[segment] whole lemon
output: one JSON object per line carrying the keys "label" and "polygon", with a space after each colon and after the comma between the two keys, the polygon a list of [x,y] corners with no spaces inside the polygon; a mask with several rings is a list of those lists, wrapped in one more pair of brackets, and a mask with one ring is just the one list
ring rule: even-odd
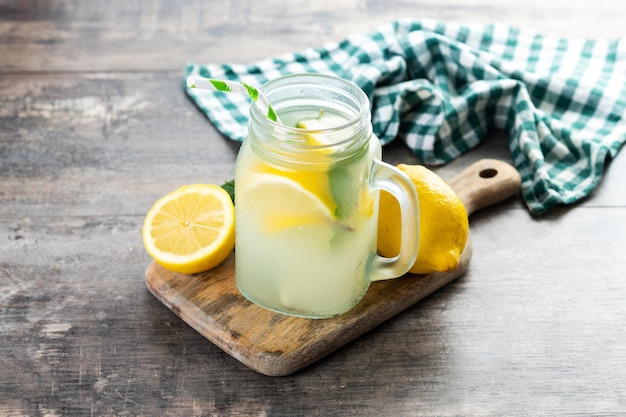
{"label": "whole lemon", "polygon": [[[467,212],[461,200],[451,187],[438,175],[424,166],[399,164],[397,168],[406,173],[415,186],[418,195],[420,236],[417,260],[409,272],[416,274],[424,274],[449,271],[457,267],[468,237],[469,227]],[[385,191],[381,191],[378,230],[378,250],[383,256],[392,257],[399,253],[401,230],[400,208],[397,200]]]}

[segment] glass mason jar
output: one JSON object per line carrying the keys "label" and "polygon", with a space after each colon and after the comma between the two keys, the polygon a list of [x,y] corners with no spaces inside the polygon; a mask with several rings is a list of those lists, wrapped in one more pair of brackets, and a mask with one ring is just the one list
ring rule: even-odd
{"label": "glass mason jar", "polygon": [[[324,318],[342,314],[356,305],[366,292],[371,281],[398,277],[406,273],[416,260],[419,235],[417,193],[410,180],[404,173],[381,161],[381,144],[372,131],[368,98],[357,85],[339,78],[317,74],[295,74],[278,78],[265,84],[262,90],[278,115],[281,123],[271,121],[254,105],[250,111],[249,133],[238,154],[235,174],[236,244],[236,280],[239,291],[250,301],[273,311],[310,318]],[[380,188],[389,192],[400,202],[403,230],[400,254],[394,258],[385,258],[377,255],[378,198]]]}

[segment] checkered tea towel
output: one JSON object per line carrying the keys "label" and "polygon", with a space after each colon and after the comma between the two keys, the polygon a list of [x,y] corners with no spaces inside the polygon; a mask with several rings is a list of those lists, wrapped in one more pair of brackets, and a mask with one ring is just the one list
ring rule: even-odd
{"label": "checkered tea towel", "polygon": [[[558,204],[570,204],[589,194],[599,182],[607,159],[616,155],[626,138],[626,39],[609,40],[571,39],[543,35],[503,24],[467,25],[431,20],[400,20],[386,24],[369,33],[351,36],[340,42],[283,55],[246,65],[230,64],[187,65],[184,76],[198,75],[203,77],[236,80],[258,85],[283,74],[303,72],[329,73],[356,82],[370,98],[374,132],[384,144],[398,138],[404,141],[425,165],[445,164],[480,144],[489,129],[498,128],[508,132],[512,160],[522,177],[522,193],[529,210],[540,215]],[[186,89],[187,93],[223,135],[242,142],[247,130],[249,99],[241,95]]]}

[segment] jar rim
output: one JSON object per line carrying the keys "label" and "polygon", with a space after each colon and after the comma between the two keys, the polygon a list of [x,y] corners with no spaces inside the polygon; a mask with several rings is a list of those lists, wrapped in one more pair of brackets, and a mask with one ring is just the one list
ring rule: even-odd
{"label": "jar rim", "polygon": [[[348,113],[340,111],[346,118],[345,123],[326,128],[305,129],[270,120],[257,106],[250,106],[251,130],[253,121],[272,131],[274,137],[285,138],[280,143],[280,147],[286,151],[318,151],[329,149],[352,147],[348,145],[355,141],[355,136],[364,136],[368,138],[371,134],[371,116],[369,99],[365,93],[356,83],[333,75],[318,73],[292,73],[275,78],[262,85],[261,90],[277,112],[294,107],[293,103],[299,101],[305,102],[310,98],[325,102],[325,107],[333,108],[327,103],[340,103],[342,108],[351,109]],[[336,142],[321,144],[310,144],[296,138],[302,138],[312,134],[318,134],[331,135],[338,132],[351,130],[356,133]],[[272,98],[278,98],[273,103]]]}
{"label": "jar rim", "polygon": [[[292,74],[283,75],[268,81],[259,88],[261,90],[276,109],[275,103],[272,103],[269,99],[281,89],[286,88],[297,88],[298,86],[315,85],[328,90],[334,90],[348,94],[354,99],[355,104],[359,110],[354,115],[353,119],[371,119],[369,99],[365,93],[357,84],[352,81],[333,75],[321,73],[290,73]],[[266,119],[268,123],[289,128],[279,122],[268,119],[266,114],[263,114],[258,106],[250,106],[250,112],[262,119]]]}

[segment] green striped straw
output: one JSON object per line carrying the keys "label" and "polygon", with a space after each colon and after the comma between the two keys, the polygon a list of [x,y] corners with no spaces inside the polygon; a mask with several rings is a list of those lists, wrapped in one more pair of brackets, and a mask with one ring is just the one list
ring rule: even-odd
{"label": "green striped straw", "polygon": [[269,120],[282,124],[276,113],[264,95],[255,87],[243,82],[232,81],[228,80],[222,80],[189,76],[187,79],[187,84],[188,88],[194,88],[212,91],[233,92],[243,94],[247,94],[264,114],[266,114]]}

